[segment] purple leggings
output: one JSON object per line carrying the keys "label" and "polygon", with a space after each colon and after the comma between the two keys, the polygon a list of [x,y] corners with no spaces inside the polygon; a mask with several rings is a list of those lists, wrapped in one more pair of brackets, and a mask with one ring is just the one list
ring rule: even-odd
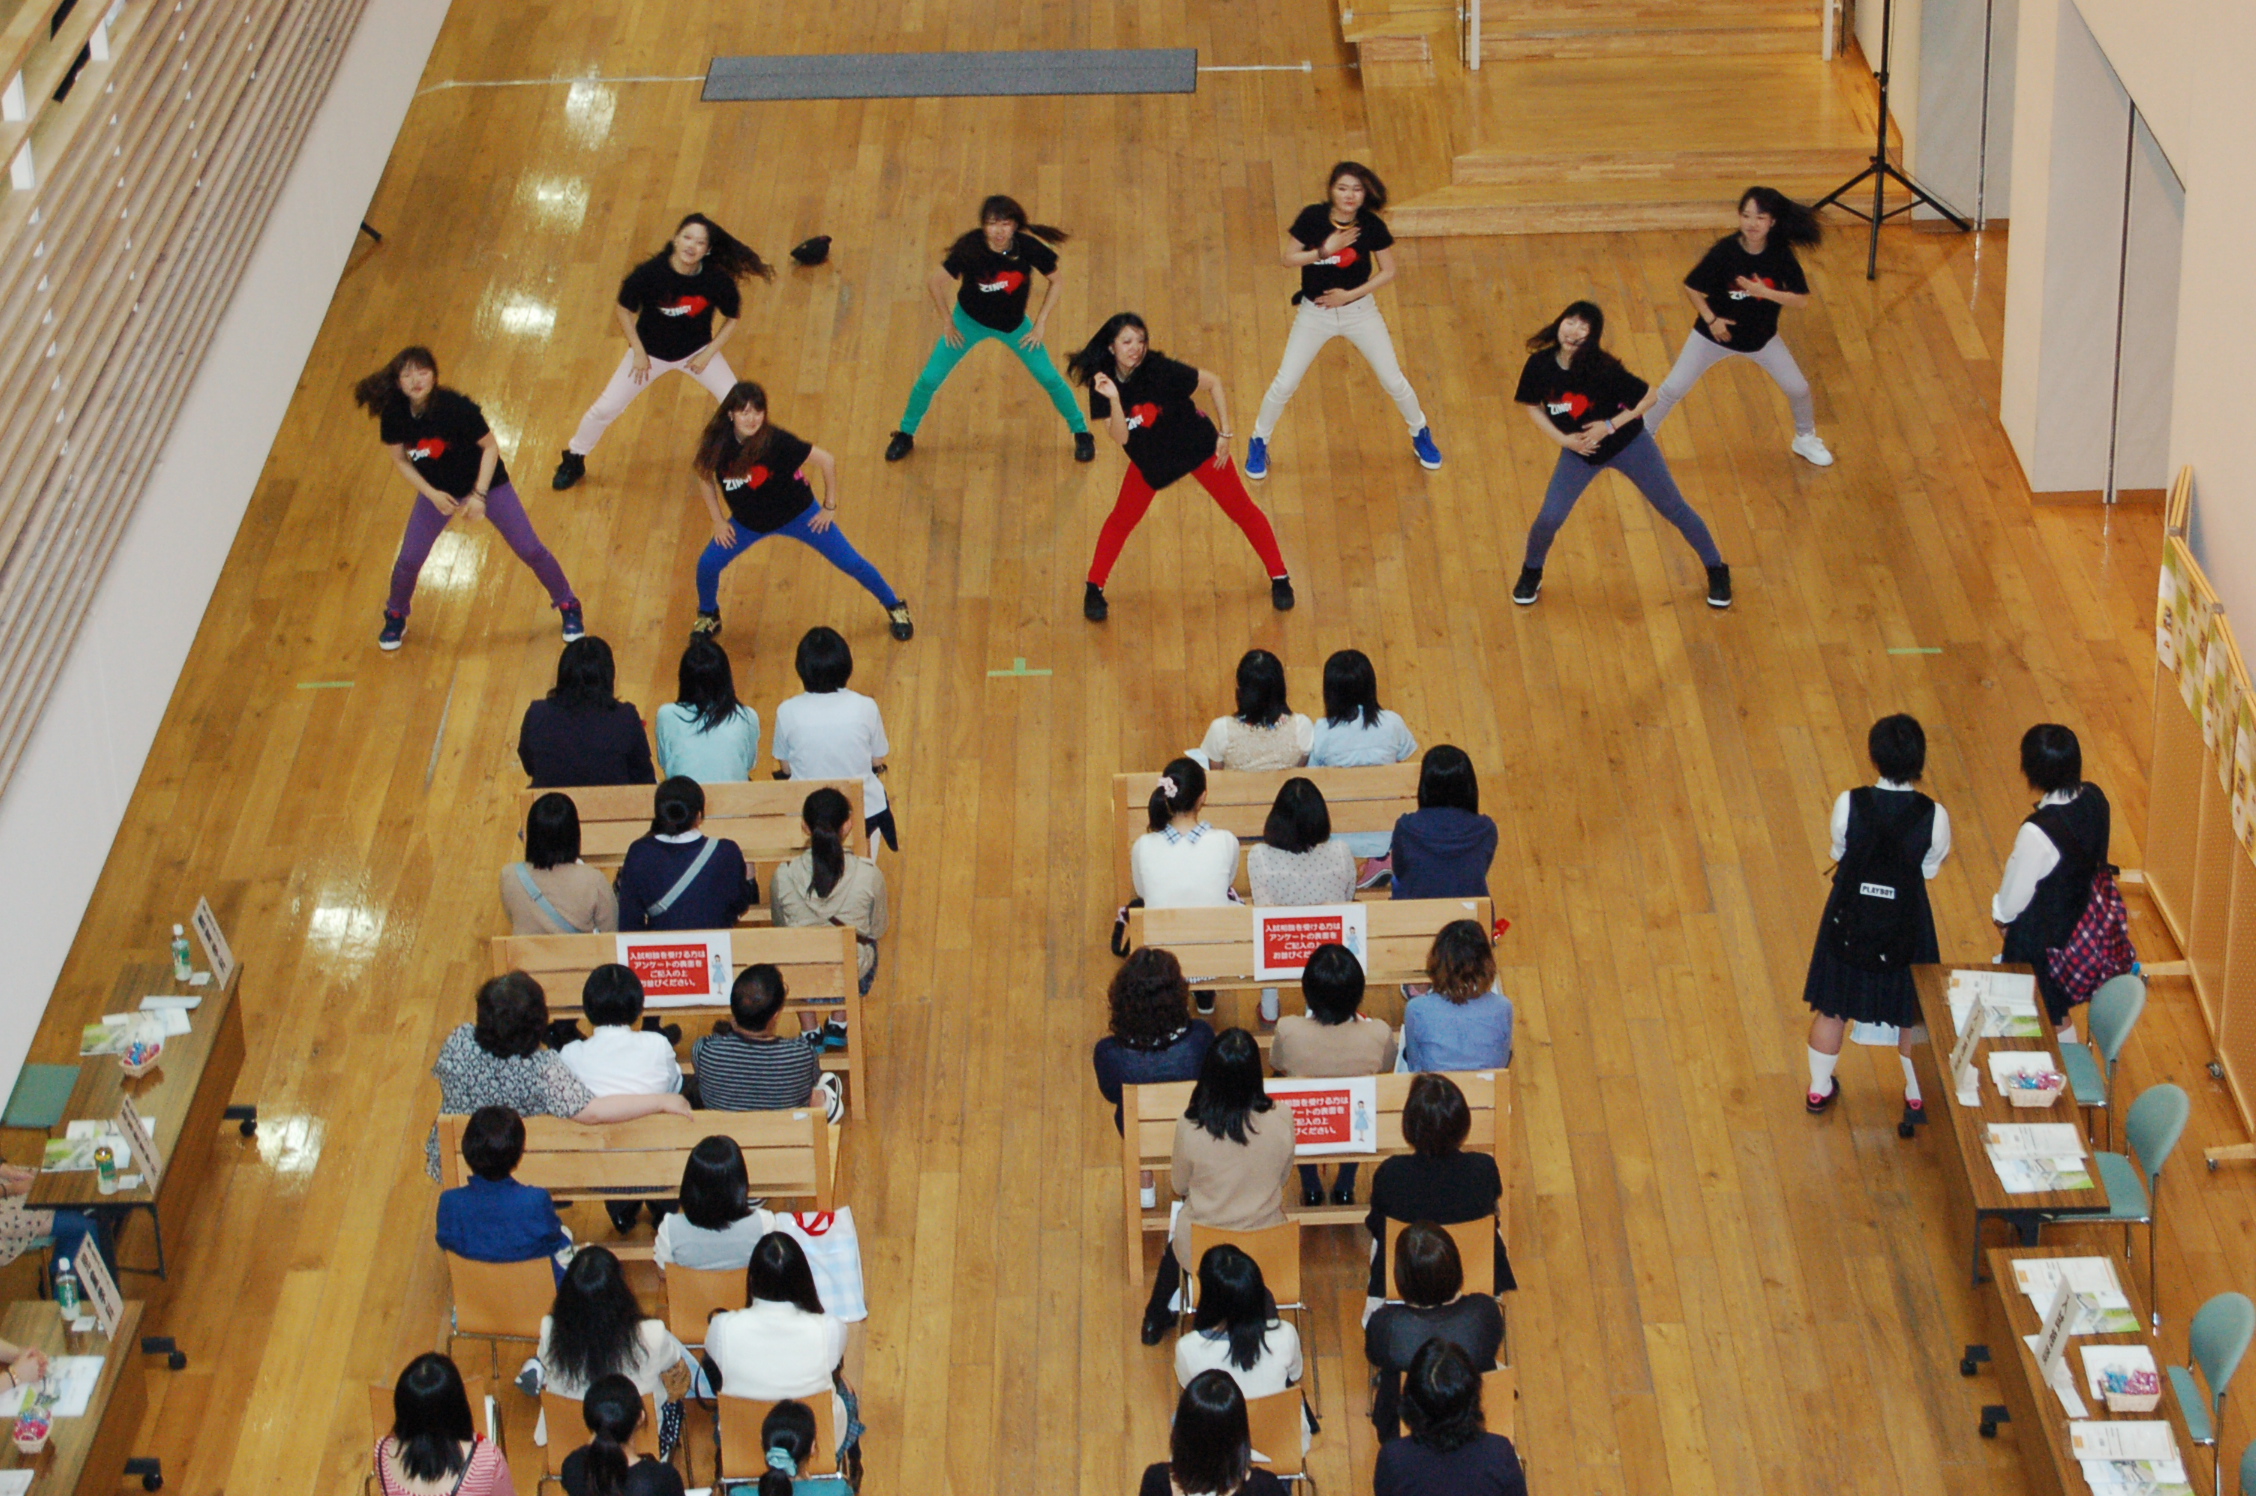
{"label": "purple leggings", "polygon": [[[537,536],[512,485],[505,482],[491,489],[485,499],[485,514],[517,557],[530,567],[548,591],[553,605],[561,607],[575,600],[572,589],[559,562]],[[412,509],[395,564],[386,611],[392,614],[407,617],[419,573],[437,538],[451,520],[420,494]]]}

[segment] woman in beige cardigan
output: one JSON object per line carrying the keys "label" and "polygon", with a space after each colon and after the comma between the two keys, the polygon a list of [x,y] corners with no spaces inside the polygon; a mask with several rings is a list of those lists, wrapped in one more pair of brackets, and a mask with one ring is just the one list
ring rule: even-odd
{"label": "woman in beige cardigan", "polygon": [[803,824],[810,838],[809,851],[778,868],[770,886],[772,920],[778,928],[832,924],[852,927],[856,933],[860,991],[864,996],[871,990],[878,962],[878,941],[886,934],[889,920],[885,879],[874,860],[845,852],[843,838],[852,811],[843,793],[825,787],[809,794],[802,805]]}

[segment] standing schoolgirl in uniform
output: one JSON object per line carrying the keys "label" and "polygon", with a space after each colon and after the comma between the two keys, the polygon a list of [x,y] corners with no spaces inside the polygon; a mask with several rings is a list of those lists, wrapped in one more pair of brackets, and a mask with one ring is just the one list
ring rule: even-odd
{"label": "standing schoolgirl in uniform", "polygon": [[[1905,1086],[1905,1129],[1923,1119],[1923,1101],[1912,1063],[1913,1033],[1922,1020],[1910,964],[1939,962],[1939,950],[1925,883],[1934,878],[1952,846],[1948,812],[1914,787],[1924,770],[1925,742],[1922,726],[1911,716],[1897,713],[1875,723],[1868,733],[1868,755],[1878,775],[1877,786],[1842,792],[1832,808],[1829,831],[1836,872],[1806,976],[1804,999],[1813,1012],[1807,1043],[1810,1079],[1805,1108],[1814,1115],[1829,1109],[1840,1093],[1834,1073],[1848,1024],[1856,1022],[1895,1027]],[[1838,919],[1849,900],[1863,898],[1875,883],[1889,890],[1885,904],[1902,937],[1895,964],[1885,970],[1869,970],[1840,946],[1846,924]]]}
{"label": "standing schoolgirl in uniform", "polygon": [[2051,969],[2047,953],[2064,945],[2086,912],[2096,871],[2108,860],[2112,810],[2101,788],[2082,779],[2080,743],[2069,727],[2047,723],[2030,727],[2021,743],[2021,764],[2027,784],[2042,797],[2019,828],[1992,905],[1993,918],[2003,938],[2002,961],[2031,964],[2050,1020],[2062,1038],[2073,1038],[2073,1001]]}
{"label": "standing schoolgirl in uniform", "polygon": [[562,616],[563,638],[568,642],[584,635],[582,611],[560,564],[535,533],[503,465],[494,436],[475,400],[438,384],[438,367],[430,350],[418,345],[401,350],[386,366],[356,383],[354,401],[380,421],[379,436],[404,479],[418,492],[396,560],[378,643],[387,652],[403,644],[412,596],[421,568],[441,531],[459,514],[468,524],[489,517],[512,551],[536,573]]}
{"label": "standing schoolgirl in uniform", "polygon": [[[942,332],[912,390],[899,428],[892,433],[885,452],[886,461],[897,462],[912,453],[915,436],[939,387],[975,344],[994,339],[1010,349],[1045,390],[1073,433],[1076,461],[1094,461],[1094,438],[1070,388],[1044,347],[1045,324],[1062,277],[1054,247],[1070,237],[1055,226],[1028,223],[1024,208],[1012,197],[992,194],[980,207],[981,227],[959,237],[927,285],[943,322]],[[1029,317],[1030,271],[1044,276],[1044,298]],[[957,285],[951,300],[950,281]]]}
{"label": "standing schoolgirl in uniform", "polygon": [[1561,448],[1539,515],[1529,530],[1524,563],[1511,597],[1523,607],[1538,601],[1548,549],[1585,488],[1609,467],[1628,479],[1658,513],[1676,527],[1700,557],[1707,573],[1709,606],[1728,609],[1732,600],[1729,572],[1704,521],[1684,499],[1642,417],[1655,400],[1652,390],[1601,346],[1605,315],[1595,303],[1577,300],[1528,341],[1529,355],[1514,396],[1538,430]]}
{"label": "standing schoolgirl in uniform", "polygon": [[1250,499],[1229,456],[1230,431],[1218,428],[1194,403],[1199,392],[1208,394],[1225,429],[1229,418],[1223,386],[1214,374],[1150,350],[1147,326],[1139,315],[1124,312],[1113,315],[1068,363],[1068,374],[1090,388],[1089,414],[1105,422],[1108,435],[1123,447],[1131,461],[1115,505],[1102,528],[1085,587],[1084,617],[1103,622],[1109,611],[1102,589],[1126,541],[1146,513],[1157,491],[1192,475],[1254,546],[1271,579],[1272,607],[1282,612],[1294,607],[1295,595],[1270,522]]}
{"label": "standing schoolgirl in uniform", "polygon": [[583,417],[551,478],[554,490],[569,489],[585,475],[585,461],[612,422],[659,376],[680,370],[699,382],[718,399],[726,396],[737,380],[721,349],[736,328],[740,305],[738,282],[752,273],[772,280],[775,272],[760,256],[699,212],[682,218],[668,248],[639,264],[621,283],[614,312],[630,346],[605,389]]}
{"label": "standing schoolgirl in uniform", "polygon": [[1262,402],[1245,465],[1245,476],[1258,481],[1268,476],[1268,439],[1320,350],[1333,338],[1345,337],[1363,354],[1409,429],[1416,459],[1428,470],[1438,470],[1443,462],[1414,391],[1403,373],[1373,293],[1396,278],[1392,235],[1380,215],[1388,199],[1384,185],[1367,166],[1344,160],[1331,167],[1327,202],[1305,206],[1284,235],[1282,263],[1301,272],[1301,289],[1292,299],[1298,309],[1280,367]]}
{"label": "standing schoolgirl in uniform", "polygon": [[1744,356],[1763,367],[1788,397],[1797,431],[1790,450],[1819,467],[1832,465],[1834,458],[1817,434],[1810,386],[1777,330],[1780,307],[1803,305],[1810,297],[1808,283],[1793,249],[1817,245],[1822,230],[1814,213],[1770,187],[1749,187],[1739,200],[1739,230],[1718,240],[1688,275],[1681,288],[1699,317],[1647,418],[1649,429],[1657,430],[1668,414],[1708,369],[1730,358]]}
{"label": "standing schoolgirl in uniform", "polygon": [[[840,492],[834,456],[768,421],[766,392],[754,381],[734,384],[705,429],[693,460],[693,472],[712,521],[713,535],[695,569],[699,608],[691,634],[712,636],[721,630],[717,587],[723,569],[765,537],[782,533],[808,546],[867,589],[887,611],[893,637],[906,642],[914,633],[909,607],[872,564],[859,554],[834,522]],[[810,465],[823,477],[824,498],[818,503],[803,470]]]}

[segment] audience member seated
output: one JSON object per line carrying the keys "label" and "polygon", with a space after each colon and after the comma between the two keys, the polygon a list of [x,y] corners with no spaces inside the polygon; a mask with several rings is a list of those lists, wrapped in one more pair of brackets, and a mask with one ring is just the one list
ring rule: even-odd
{"label": "audience member seated", "polygon": [[[1362,965],[1346,947],[1332,942],[1312,951],[1301,978],[1307,1013],[1279,1018],[1271,1052],[1271,1067],[1278,1075],[1310,1079],[1373,1075],[1393,1070],[1396,1057],[1396,1042],[1390,1026],[1359,1013],[1366,986]],[[1334,1204],[1351,1205],[1359,1165],[1351,1162],[1338,1165],[1332,1195]],[[1318,1166],[1300,1164],[1303,1205],[1313,1207],[1324,1202]]]}
{"label": "audience member seated", "polygon": [[780,1110],[809,1106],[819,1073],[819,1054],[801,1035],[779,1036],[776,1025],[788,994],[780,969],[769,963],[755,963],[738,974],[731,988],[730,1019],[716,1024],[714,1035],[699,1039],[693,1049],[700,1101],[706,1108],[729,1111]]}
{"label": "audience member seated", "polygon": [[1423,759],[1417,795],[1418,809],[1398,818],[1392,835],[1392,899],[1476,898],[1489,896],[1487,876],[1497,848],[1498,832],[1494,821],[1480,813],[1477,779],[1470,757],[1457,747],[1445,744],[1430,748]]}
{"label": "audience member seated", "polygon": [[462,1135],[462,1155],[472,1177],[463,1185],[441,1192],[436,1213],[436,1241],[441,1249],[463,1258],[484,1263],[507,1263],[549,1258],[560,1282],[573,1244],[546,1190],[516,1182],[512,1176],[523,1155],[526,1135],[520,1114],[505,1106],[486,1106],[472,1113]]}
{"label": "audience member seated", "polygon": [[[1254,1259],[1235,1245],[1221,1244],[1207,1250],[1198,1268],[1199,1291],[1191,1332],[1179,1337],[1174,1353],[1178,1384],[1185,1387],[1202,1372],[1216,1369],[1232,1377],[1248,1400],[1281,1393],[1301,1382],[1302,1353],[1296,1327],[1277,1316],[1274,1300]],[[1306,1450],[1312,1430],[1304,1419],[1302,1448]]]}
{"label": "audience member seated", "polygon": [[656,779],[647,738],[636,707],[615,698],[613,654],[604,639],[589,635],[565,644],[559,657],[556,684],[546,697],[529,704],[520,728],[519,755],[533,788],[544,788],[654,783]]}
{"label": "audience member seated", "polygon": [[841,1464],[857,1449],[862,1432],[857,1395],[844,1379],[842,1364],[846,1343],[845,1324],[824,1309],[803,1251],[793,1237],[773,1231],[756,1244],[747,1272],[747,1308],[716,1314],[708,1324],[705,1345],[707,1376],[722,1395],[767,1400],[832,1395]]}
{"label": "audience member seated", "polygon": [[1177,758],[1166,767],[1149,799],[1148,828],[1131,846],[1131,873],[1135,892],[1148,908],[1220,906],[1231,901],[1240,844],[1233,833],[1212,827],[1201,818],[1207,791],[1206,772],[1194,759]]}
{"label": "audience member seated", "polygon": [[1338,904],[1353,900],[1357,879],[1357,862],[1344,841],[1333,836],[1328,807],[1319,788],[1306,777],[1295,777],[1282,785],[1264,826],[1262,841],[1247,850],[1247,867],[1254,906],[1300,906]]}
{"label": "audience member seated", "polygon": [[777,869],[770,887],[772,921],[778,927],[845,925],[856,931],[860,992],[866,996],[873,984],[879,959],[879,944],[889,926],[886,882],[875,860],[846,852],[843,837],[852,810],[845,794],[827,787],[809,793],[802,806],[803,824],[811,840],[808,851]]}
{"label": "audience member seated", "polygon": [[[583,986],[582,1007],[594,1031],[591,1036],[564,1043],[558,1051],[563,1061],[595,1097],[681,1092],[684,1080],[673,1046],[681,1031],[675,1027],[671,1038],[665,1032],[637,1030],[644,1008],[644,986],[631,969],[615,962],[593,968]],[[621,1233],[632,1229],[640,1206],[630,1202],[606,1206],[613,1224]],[[653,1220],[661,1218],[666,1207],[650,1202]]]}
{"label": "audience member seated", "polygon": [[797,1399],[785,1399],[775,1403],[762,1423],[761,1442],[767,1467],[757,1485],[758,1496],[835,1496],[841,1487],[838,1476],[798,1478],[798,1472],[815,1461],[817,1428],[813,1411]]}
{"label": "audience member seated", "polygon": [[[564,1458],[560,1478],[567,1496],[685,1496],[682,1478],[670,1463],[646,1454],[631,1460],[628,1445],[647,1417],[642,1395],[630,1378],[614,1374],[596,1380],[582,1402],[583,1419],[593,1438]],[[550,1430],[551,1438],[563,1438],[562,1430]]]}
{"label": "audience member seated", "polygon": [[[668,1372],[686,1390],[689,1355],[662,1319],[645,1317],[615,1255],[603,1246],[590,1246],[578,1250],[559,1284],[550,1314],[541,1321],[537,1355],[527,1362],[517,1381],[520,1389],[535,1397],[544,1391],[575,1400],[584,1399],[596,1383],[613,1375],[628,1380],[637,1399],[648,1395],[661,1405],[660,1453],[670,1454],[680,1435],[682,1409],[679,1400],[668,1395]],[[569,1441],[568,1430],[549,1429],[549,1438]]]}
{"label": "audience member seated", "polygon": [[1508,1067],[1512,1059],[1515,1019],[1513,1002],[1500,992],[1491,936],[1477,921],[1459,919],[1444,926],[1433,939],[1426,968],[1431,990],[1410,999],[1404,1009],[1403,1044],[1408,1069],[1420,1072],[1476,1071]]}
{"label": "audience member seated", "polygon": [[705,785],[747,781],[759,756],[760,722],[756,712],[738,701],[730,659],[721,645],[708,635],[693,637],[680,658],[676,701],[662,705],[654,717],[660,772],[667,777],[684,777]]}
{"label": "audience member seated", "polygon": [[1284,668],[1275,654],[1257,648],[1243,655],[1236,670],[1236,713],[1213,720],[1199,748],[1208,769],[1238,771],[1281,770],[1307,764],[1314,730],[1307,716],[1290,711]]}
{"label": "audience member seated", "polygon": [[1138,1496],[1283,1496],[1283,1484],[1273,1473],[1254,1466],[1244,1394],[1225,1371],[1206,1371],[1193,1378],[1181,1393],[1170,1434],[1170,1459],[1147,1467],[1139,1483]]}
{"label": "audience member seated", "polygon": [[[447,1038],[431,1071],[441,1086],[440,1114],[466,1116],[485,1106],[509,1107],[521,1116],[561,1116],[589,1124],[624,1121],[662,1111],[689,1116],[690,1106],[677,1094],[594,1096],[555,1051],[541,1047],[549,1022],[543,989],[528,973],[515,971],[487,980],[477,992],[475,1022],[459,1025]],[[425,1147],[427,1171],[434,1180],[441,1176],[435,1122]]]}
{"label": "audience member seated", "polygon": [[700,829],[706,807],[703,792],[697,781],[679,777],[666,779],[654,792],[654,814],[650,832],[630,844],[616,880],[620,931],[716,930],[729,928],[758,899],[758,889],[736,842],[707,836]]}
{"label": "audience member seated", "polygon": [[606,875],[580,861],[581,831],[575,803],[566,794],[551,792],[538,797],[529,809],[524,835],[525,859],[506,866],[500,878],[501,898],[514,935],[556,935],[615,931],[618,927],[617,900]]}
{"label": "audience member seated", "polygon": [[426,1352],[409,1363],[395,1384],[393,1428],[374,1446],[373,1463],[378,1490],[386,1496],[516,1496],[513,1480],[503,1452],[478,1432],[462,1378],[452,1361],[444,1355]]}
{"label": "audience member seated", "polygon": [[1439,1338],[1430,1341],[1411,1359],[1402,1394],[1402,1415],[1409,1435],[1381,1445],[1374,1473],[1374,1496],[1526,1496],[1527,1484],[1512,1441],[1486,1431],[1481,1400],[1482,1380],[1464,1351],[1453,1343]]}
{"label": "audience member seated", "polygon": [[658,1226],[653,1256],[660,1273],[674,1263],[695,1270],[743,1270],[749,1263],[752,1250],[768,1229],[750,1194],[747,1169],[739,1143],[723,1135],[702,1139],[685,1163],[677,1210],[667,1213]]}
{"label": "audience member seated", "polygon": [[1163,1253],[1141,1331],[1144,1345],[1158,1345],[1171,1321],[1169,1306],[1188,1261],[1192,1223],[1225,1230],[1253,1231],[1284,1222],[1280,1193],[1291,1170],[1295,1138],[1290,1111],[1277,1108],[1264,1090],[1260,1049],[1251,1033],[1233,1027],[1220,1034],[1208,1052],[1185,1113],[1176,1122],[1171,1169],[1171,1188],[1184,1199],[1167,1250]]}
{"label": "audience member seated", "polygon": [[[1497,1161],[1488,1154],[1465,1152],[1463,1146],[1471,1127],[1471,1111],[1461,1090],[1446,1075],[1420,1074],[1411,1081],[1402,1116],[1402,1136],[1412,1152],[1383,1159],[1374,1172],[1366,1226],[1372,1238],[1372,1269],[1366,1292],[1372,1308],[1384,1297],[1386,1221],[1427,1222],[1446,1226],[1496,1217],[1504,1193]],[[1499,1230],[1496,1241],[1494,1291],[1500,1293],[1517,1288]]]}
{"label": "audience member seated", "polygon": [[878,704],[870,697],[848,689],[854,665],[849,644],[837,631],[819,625],[803,636],[795,655],[795,668],[804,692],[780,702],[775,713],[774,757],[784,767],[777,777],[810,780],[862,778],[864,786],[865,835],[873,842],[881,835],[889,848],[899,851],[897,829],[881,779],[890,749]]}
{"label": "audience member seated", "polygon": [[1093,1062],[1101,1096],[1113,1106],[1117,1132],[1123,1128],[1123,1086],[1197,1079],[1215,1035],[1210,1023],[1191,1015],[1189,990],[1174,952],[1145,946],[1132,952],[1117,970],[1109,987],[1110,1033],[1094,1045]]}
{"label": "audience member seated", "polygon": [[1476,1373],[1495,1370],[1504,1330],[1502,1311],[1493,1295],[1464,1293],[1463,1266],[1453,1238],[1438,1226],[1420,1222],[1406,1227],[1397,1242],[1396,1280],[1403,1302],[1385,1304],[1374,1312],[1366,1325],[1366,1355],[1375,1373],[1371,1416],[1381,1442],[1398,1438],[1398,1409],[1402,1377],[1421,1347],[1437,1336],[1463,1349]]}
{"label": "audience member seated", "polygon": [[54,1264],[74,1260],[83,1242],[92,1237],[105,1263],[115,1272],[113,1257],[92,1216],[79,1210],[27,1209],[27,1195],[41,1172],[36,1168],[0,1163],[0,1264],[10,1263],[46,1238],[51,1238],[49,1277]]}
{"label": "audience member seated", "polygon": [[[1328,657],[1323,671],[1324,718],[1315,724],[1308,767],[1375,767],[1406,761],[1417,753],[1417,744],[1400,715],[1379,705],[1373,663],[1359,650],[1345,649]],[[1361,886],[1373,886],[1392,873],[1388,858],[1391,837],[1387,832],[1347,833],[1344,838],[1354,856],[1370,861],[1362,870]]]}

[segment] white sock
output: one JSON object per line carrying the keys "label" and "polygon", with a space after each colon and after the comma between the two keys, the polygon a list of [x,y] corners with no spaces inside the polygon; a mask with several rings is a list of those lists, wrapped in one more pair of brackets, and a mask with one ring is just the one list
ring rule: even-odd
{"label": "white sock", "polygon": [[1808,1056],[1810,1076],[1809,1095],[1822,1097],[1830,1093],[1830,1084],[1839,1058],[1838,1054],[1829,1055],[1809,1047]]}
{"label": "white sock", "polygon": [[1911,1057],[1898,1053],[1905,1080],[1905,1098],[1908,1103],[1917,1103],[1923,1100],[1914,1065]]}

